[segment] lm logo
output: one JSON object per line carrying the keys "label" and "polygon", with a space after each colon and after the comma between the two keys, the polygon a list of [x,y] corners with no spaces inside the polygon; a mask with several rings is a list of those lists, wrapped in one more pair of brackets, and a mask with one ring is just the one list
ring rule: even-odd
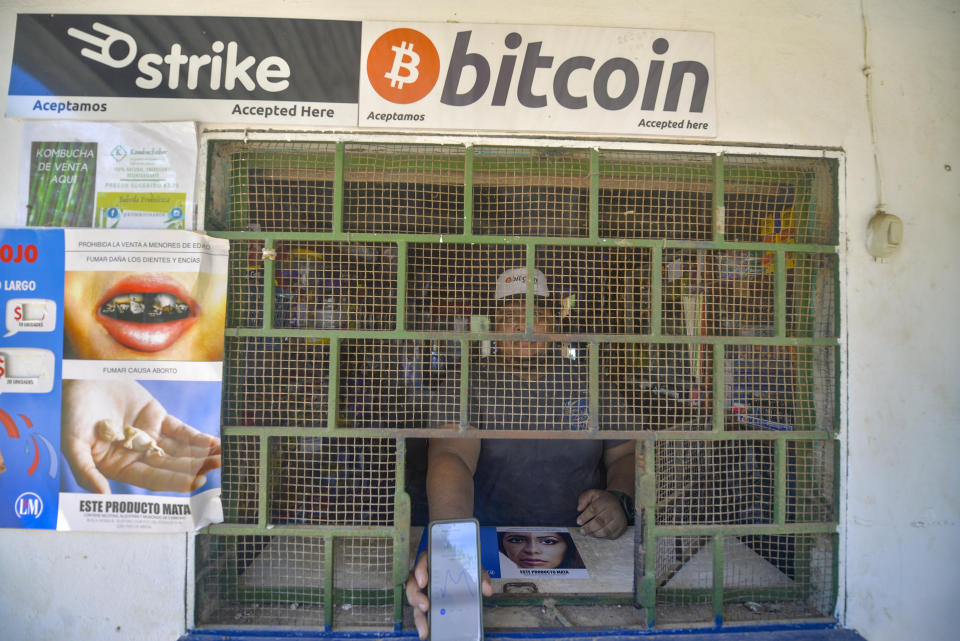
{"label": "lm logo", "polygon": [[38,495],[32,492],[24,492],[17,497],[14,504],[14,510],[18,517],[22,519],[31,518],[36,519],[40,517],[43,511],[43,501]]}

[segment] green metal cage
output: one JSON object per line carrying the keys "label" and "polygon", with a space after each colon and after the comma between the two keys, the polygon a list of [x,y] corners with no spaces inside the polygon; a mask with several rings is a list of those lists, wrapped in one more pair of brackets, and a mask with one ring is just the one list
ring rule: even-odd
{"label": "green metal cage", "polygon": [[[231,240],[222,421],[224,523],[208,527],[196,537],[196,626],[261,626],[351,630],[395,629],[403,623],[411,528],[409,451],[416,439],[451,436],[426,421],[437,393],[460,400],[459,437],[527,437],[510,429],[478,432],[470,427],[468,374],[484,350],[513,339],[538,337],[561,343],[588,371],[590,419],[578,433],[534,433],[541,438],[630,438],[637,442],[637,519],[633,591],[612,595],[567,595],[556,602],[635,605],[646,626],[831,618],[837,597],[839,480],[839,292],[837,165],[836,158],[717,153],[492,144],[227,140],[209,140],[205,231]],[[489,283],[508,266],[544,270],[563,303],[561,320],[548,337],[535,333],[533,278],[528,278],[525,331],[504,336],[475,321],[489,308]],[[535,603],[539,600],[497,595],[496,604]]]}

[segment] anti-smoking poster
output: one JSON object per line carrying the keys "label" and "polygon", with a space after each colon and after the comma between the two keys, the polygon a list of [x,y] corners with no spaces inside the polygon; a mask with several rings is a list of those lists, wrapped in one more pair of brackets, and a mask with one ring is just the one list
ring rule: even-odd
{"label": "anti-smoking poster", "polygon": [[0,434],[0,527],[119,531],[184,531],[222,520],[220,497],[220,458],[219,421],[228,242],[189,232],[16,229],[0,231],[0,263],[3,271],[0,307],[5,313],[5,333],[0,342],[0,421],[5,429]]}
{"label": "anti-smoking poster", "polygon": [[196,135],[193,123],[122,123],[36,122],[25,121],[24,126],[20,194],[17,223],[33,227],[78,227],[114,229],[190,229],[193,225],[194,182],[197,153]]}
{"label": "anti-smoking poster", "polygon": [[562,578],[589,579],[589,573],[572,536],[567,528],[528,527],[524,528],[482,527],[480,532],[481,544],[481,563],[491,578],[512,579]]}

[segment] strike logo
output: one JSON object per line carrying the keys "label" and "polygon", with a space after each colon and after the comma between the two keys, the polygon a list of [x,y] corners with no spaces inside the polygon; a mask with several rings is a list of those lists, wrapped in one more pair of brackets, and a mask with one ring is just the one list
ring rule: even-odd
{"label": "strike logo", "polygon": [[440,61],[438,52],[431,40],[421,32],[407,28],[397,28],[384,33],[372,45],[368,54],[366,70],[371,87],[384,99],[396,104],[410,104],[423,98],[434,88],[439,77]]}

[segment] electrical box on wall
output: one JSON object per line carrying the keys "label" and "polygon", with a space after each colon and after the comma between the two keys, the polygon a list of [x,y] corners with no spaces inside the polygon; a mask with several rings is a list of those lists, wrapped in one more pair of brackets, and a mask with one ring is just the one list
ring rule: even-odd
{"label": "electrical box on wall", "polygon": [[902,242],[903,232],[903,222],[898,216],[881,211],[878,211],[868,224],[867,235],[867,247],[871,255],[878,259],[888,258],[899,250]]}

